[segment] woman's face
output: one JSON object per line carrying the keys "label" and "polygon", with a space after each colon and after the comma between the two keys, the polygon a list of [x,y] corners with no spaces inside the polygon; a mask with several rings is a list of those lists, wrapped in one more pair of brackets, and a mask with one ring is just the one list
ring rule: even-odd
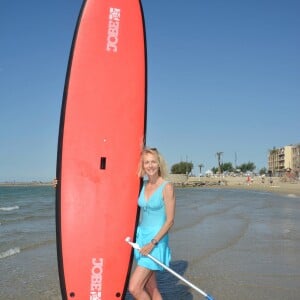
{"label": "woman's face", "polygon": [[159,165],[158,160],[156,156],[150,153],[145,153],[143,157],[143,167],[145,171],[148,176],[152,176],[158,174],[159,169]]}

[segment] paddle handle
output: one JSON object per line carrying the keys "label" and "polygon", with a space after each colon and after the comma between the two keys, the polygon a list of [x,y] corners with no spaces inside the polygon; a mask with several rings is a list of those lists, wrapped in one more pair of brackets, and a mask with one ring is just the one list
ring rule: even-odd
{"label": "paddle handle", "polygon": [[[180,280],[184,282],[189,286],[195,290],[199,293],[203,295],[206,299],[210,300],[214,300],[214,298],[203,291],[192,283],[190,282],[179,274],[177,273],[173,270],[154,257],[152,255],[148,254],[147,257],[148,257],[156,263],[172,274]],[[128,237],[124,240],[128,243],[135,249],[139,250],[141,249],[139,245],[130,241],[130,237],[129,239]]]}
{"label": "paddle handle", "polygon": [[209,295],[196,286],[192,283],[190,282],[179,274],[167,266],[151,255],[149,254],[146,256],[148,257],[159,265],[172,274],[182,281],[184,282],[192,288],[201,294],[205,297],[210,300],[214,300]]}

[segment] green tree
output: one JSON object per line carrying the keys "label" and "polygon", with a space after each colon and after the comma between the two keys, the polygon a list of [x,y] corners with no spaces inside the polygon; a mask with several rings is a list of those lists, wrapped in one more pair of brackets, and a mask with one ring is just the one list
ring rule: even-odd
{"label": "green tree", "polygon": [[272,154],[276,154],[277,150],[278,151],[274,145],[273,148],[274,149],[269,149],[269,153]]}
{"label": "green tree", "polygon": [[267,174],[267,169],[264,167],[260,169],[259,173],[260,175]]}
{"label": "green tree", "polygon": [[250,172],[254,171],[256,167],[254,163],[249,161],[248,163],[245,163],[237,167],[237,169],[240,169],[242,173],[243,171],[244,173],[250,171]]}
{"label": "green tree", "polygon": [[174,174],[190,174],[192,169],[193,169],[193,163],[189,162],[181,162],[174,164],[171,168],[171,173]]}
{"label": "green tree", "polygon": [[218,172],[219,168],[218,167],[214,167],[212,169],[211,167],[211,171],[214,173],[212,174],[216,174]]}
{"label": "green tree", "polygon": [[233,166],[231,162],[227,162],[225,164],[224,162],[221,166],[222,170],[222,172],[228,171],[226,172],[233,172],[234,170]]}
{"label": "green tree", "polygon": [[219,172],[220,169],[222,174],[224,172],[226,171],[229,172],[233,172],[234,170],[233,166],[231,162],[225,162],[227,163],[223,163],[218,166],[219,167],[214,167],[211,169],[214,174]]}

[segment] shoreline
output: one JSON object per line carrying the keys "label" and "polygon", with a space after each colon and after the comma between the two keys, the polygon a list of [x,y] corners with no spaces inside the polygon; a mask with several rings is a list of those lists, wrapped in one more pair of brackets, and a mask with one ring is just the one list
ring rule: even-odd
{"label": "shoreline", "polygon": [[41,182],[35,181],[33,182],[0,182],[0,187],[26,187],[45,186],[53,186],[53,183],[51,182]]}
{"label": "shoreline", "polygon": [[272,185],[268,185],[250,184],[249,186],[245,184],[244,185],[240,184],[235,185],[235,184],[230,185],[226,185],[219,188],[232,189],[248,190],[257,191],[261,191],[268,192],[291,197],[300,197],[300,185],[299,183],[297,184],[292,184]]}
{"label": "shoreline", "polygon": [[[284,182],[282,178],[276,177],[272,177],[272,183],[269,178],[265,178],[264,182],[262,182],[262,178],[258,176],[252,178],[251,181],[247,181],[247,177],[229,177],[231,176],[223,177],[190,177],[188,178],[184,175],[171,175],[166,179],[173,183],[175,187],[184,188],[207,188],[230,189],[250,190],[257,191],[262,191],[274,193],[291,197],[300,197],[300,181],[288,182]],[[0,182],[0,187],[30,187],[53,186],[53,182],[45,182],[33,181],[31,182]]]}
{"label": "shoreline", "polygon": [[176,187],[190,188],[188,187],[207,188],[230,189],[250,190],[257,191],[261,191],[274,193],[291,197],[300,197],[300,181],[288,182],[284,182],[281,177],[272,177],[271,183],[269,178],[265,178],[263,182],[261,177],[257,176],[252,178],[250,181],[247,181],[247,177],[229,177],[231,176],[223,177],[189,177],[187,180],[185,176],[184,180],[178,180],[179,178],[176,180],[170,176],[170,180],[174,185]]}

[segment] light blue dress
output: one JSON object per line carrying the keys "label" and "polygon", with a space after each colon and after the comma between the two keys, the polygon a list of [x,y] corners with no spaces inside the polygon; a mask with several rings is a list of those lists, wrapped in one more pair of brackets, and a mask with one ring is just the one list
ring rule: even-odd
{"label": "light blue dress", "polygon": [[[137,229],[136,237],[136,241],[140,247],[142,247],[147,244],[151,242],[151,241],[159,231],[165,222],[166,218],[165,205],[163,197],[163,190],[165,186],[168,182],[164,181],[153,193],[147,201],[145,198],[145,186],[148,182],[146,181],[143,186],[138,200],[138,204],[141,209],[141,215],[140,222]],[[168,266],[171,259],[171,252],[168,243],[169,238],[167,233],[153,249],[150,254],[156,258],[164,264]],[[151,270],[158,270],[162,271],[164,269],[146,256],[141,255],[139,251],[135,249],[134,254],[137,264]]]}

